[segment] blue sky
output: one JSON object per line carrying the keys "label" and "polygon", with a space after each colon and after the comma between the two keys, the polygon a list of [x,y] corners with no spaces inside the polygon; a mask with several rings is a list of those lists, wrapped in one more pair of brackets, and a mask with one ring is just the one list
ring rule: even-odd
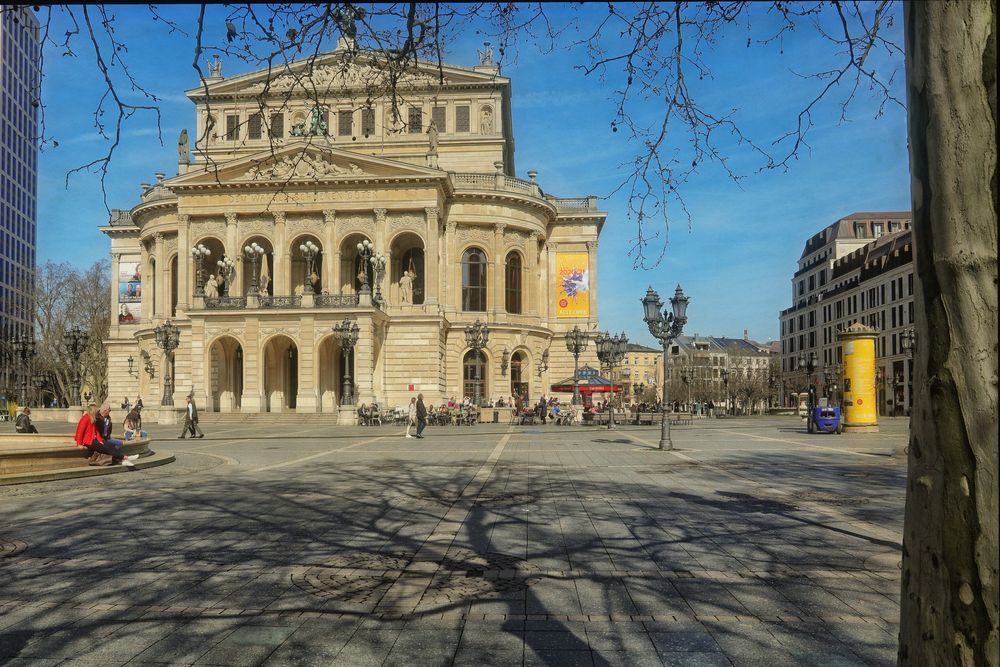
{"label": "blue sky", "polygon": [[[625,195],[620,193],[600,202],[609,215],[599,243],[598,273],[599,314],[602,328],[626,332],[634,342],[653,344],[643,322],[640,300],[649,284],[666,299],[680,282],[692,300],[686,332],[739,337],[748,329],[750,337],[762,341],[778,338],[778,311],[790,305],[790,279],[805,240],[824,226],[855,211],[910,210],[905,110],[891,103],[877,119],[878,99],[862,87],[844,122],[840,121],[840,90],[816,113],[809,147],[785,170],[754,174],[759,162],[744,148],[726,143],[734,168],[748,176],[737,185],[716,166],[708,164],[681,190],[692,222],[677,214],[671,221],[666,252],[656,268],[635,269],[628,252],[637,230],[627,216]],[[609,195],[625,174],[620,165],[634,154],[635,146],[610,129],[615,107],[610,95],[620,80],[610,70],[604,80],[573,67],[585,58],[580,48],[561,48],[545,54],[528,40],[518,45],[516,60],[504,57],[502,73],[512,79],[516,172],[521,177],[534,168],[544,190],[562,196]],[[50,48],[45,52],[43,92],[47,131],[60,145],[47,147],[40,156],[38,260],[67,261],[82,267],[109,255],[109,241],[96,229],[108,220],[97,175],[74,174],[65,186],[66,171],[102,155],[106,145],[93,128],[93,113],[102,85],[82,39],[77,39],[74,58]],[[746,26],[733,26],[704,56],[715,77],[689,81],[698,102],[721,113],[733,109],[744,133],[765,145],[794,127],[796,115],[821,84],[798,75],[834,63],[835,50],[811,29],[796,30],[779,45],[746,47]],[[108,178],[108,206],[128,209],[136,203],[140,182],[151,182],[155,171],[176,172],[176,138],[181,128],[194,128],[193,106],[181,93],[196,84],[191,40],[153,23],[144,7],[115,6],[117,34],[127,41],[133,74],[161,98],[163,145],[156,136],[156,116],[142,112],[128,122]],[[444,57],[448,63],[471,66],[485,36],[468,29]],[[904,99],[902,64],[875,53],[875,63],[885,76],[896,68],[893,94]],[[194,8],[163,6],[160,11],[193,26]],[[219,8],[211,8],[208,37],[219,41],[224,31]],[[654,122],[658,110],[655,99],[634,108],[638,116]],[[605,14],[607,5],[594,4],[580,10],[585,23]],[[770,17],[755,17],[753,35],[765,35]],[[227,59],[224,74],[243,74],[248,68]],[[887,32],[901,45],[901,14]],[[681,142],[679,159],[691,159]]]}

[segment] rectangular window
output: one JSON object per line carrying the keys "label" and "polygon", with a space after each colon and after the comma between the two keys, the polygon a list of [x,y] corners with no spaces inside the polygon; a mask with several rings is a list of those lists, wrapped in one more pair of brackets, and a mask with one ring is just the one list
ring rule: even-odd
{"label": "rectangular window", "polygon": [[798,284],[798,295],[801,296],[804,294],[805,288],[805,282],[804,280],[800,280]]}
{"label": "rectangular window", "polygon": [[815,289],[815,277],[814,275],[810,275],[808,279],[808,287],[809,291],[811,291]]}
{"label": "rectangular window", "polygon": [[437,130],[441,133],[447,132],[446,125],[446,107],[442,106],[436,106],[432,108],[432,118]]}
{"label": "rectangular window", "polygon": [[270,132],[272,138],[282,138],[284,134],[284,115],[281,111],[276,113],[272,113],[270,119]]}
{"label": "rectangular window", "polygon": [[867,237],[866,223],[862,222],[854,222],[854,232],[856,238],[862,239]]}
{"label": "rectangular window", "polygon": [[225,140],[234,141],[239,138],[239,115],[226,115],[226,129]]}
{"label": "rectangular window", "polygon": [[374,135],[375,131],[375,110],[371,107],[362,109],[362,115],[361,119],[362,125],[362,134],[366,137]]}
{"label": "rectangular window", "polygon": [[456,117],[456,132],[470,132],[470,106],[465,105],[455,107]]}
{"label": "rectangular window", "polygon": [[262,118],[260,113],[253,113],[248,120],[248,139],[261,139],[262,135]]}
{"label": "rectangular window", "polygon": [[885,284],[883,283],[880,287],[880,303],[885,305],[886,301]]}
{"label": "rectangular window", "polygon": [[883,234],[883,223],[875,222],[873,225],[873,235],[875,239],[880,238]]}
{"label": "rectangular window", "polygon": [[891,281],[891,286],[890,293],[891,301],[895,301],[896,299],[896,283],[895,281]]}
{"label": "rectangular window", "polygon": [[826,276],[825,269],[820,271],[819,276],[819,285],[822,286],[826,284]]}
{"label": "rectangular window", "polygon": [[422,109],[414,107],[410,107],[408,114],[408,133],[422,133],[423,129],[422,122]]}
{"label": "rectangular window", "polygon": [[353,132],[353,112],[350,110],[340,110],[337,115],[338,121],[338,128],[337,132],[338,136],[351,136]]}
{"label": "rectangular window", "polygon": [[898,222],[890,222],[889,225],[889,231],[892,232],[896,232],[901,230],[901,224]]}
{"label": "rectangular window", "polygon": [[907,275],[908,287],[908,295],[913,295],[913,274],[911,273]]}

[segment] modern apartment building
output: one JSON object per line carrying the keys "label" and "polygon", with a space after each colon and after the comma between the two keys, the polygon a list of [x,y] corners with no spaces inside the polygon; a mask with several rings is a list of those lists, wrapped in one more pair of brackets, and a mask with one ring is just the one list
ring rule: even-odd
{"label": "modern apartment building", "polygon": [[783,396],[804,390],[809,381],[799,363],[800,356],[808,359],[815,353],[818,376],[844,362],[836,334],[856,321],[880,330],[876,341],[878,402],[881,415],[907,413],[911,402],[912,367],[903,350],[900,334],[913,325],[913,292],[912,243],[909,212],[883,212],[879,213],[855,213],[830,225],[807,241],[792,281],[793,306],[780,313]]}

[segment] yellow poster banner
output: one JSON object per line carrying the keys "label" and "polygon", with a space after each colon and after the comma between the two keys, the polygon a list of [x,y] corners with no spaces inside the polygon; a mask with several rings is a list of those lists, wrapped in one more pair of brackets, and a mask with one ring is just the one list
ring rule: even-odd
{"label": "yellow poster banner", "polygon": [[555,295],[556,317],[561,318],[585,318],[590,316],[589,261],[589,256],[587,252],[565,252],[556,254],[556,268]]}

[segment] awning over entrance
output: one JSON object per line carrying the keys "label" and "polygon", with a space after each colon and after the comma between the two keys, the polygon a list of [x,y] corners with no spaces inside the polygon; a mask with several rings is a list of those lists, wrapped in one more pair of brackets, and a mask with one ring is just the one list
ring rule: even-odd
{"label": "awning over entrance", "polygon": [[[580,393],[585,395],[597,393],[621,392],[624,387],[620,384],[613,384],[611,380],[600,375],[599,371],[589,366],[580,367],[575,377],[579,379],[579,387]],[[549,389],[553,392],[572,393],[574,389],[574,376],[552,385]]]}

